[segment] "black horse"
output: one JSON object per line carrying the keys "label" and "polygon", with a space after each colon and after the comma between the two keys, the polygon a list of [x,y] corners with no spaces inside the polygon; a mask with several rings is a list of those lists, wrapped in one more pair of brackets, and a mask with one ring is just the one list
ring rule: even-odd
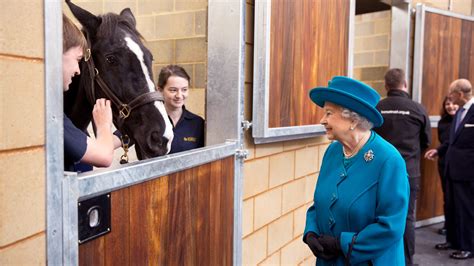
{"label": "black horse", "polygon": [[64,95],[64,111],[78,128],[85,130],[91,122],[93,105],[96,98],[106,98],[111,100],[112,104],[114,124],[123,135],[127,135],[134,142],[138,160],[164,155],[169,152],[173,134],[171,125],[159,93],[155,89],[152,72],[152,55],[142,42],[142,38],[136,28],[136,19],[129,8],[122,10],[120,14],[109,13],[101,16],[96,16],[66,0],[66,2],[74,15],[83,26],[83,31],[89,43],[90,51],[85,53],[84,60],[81,64],[81,75],[74,79],[68,91]]}

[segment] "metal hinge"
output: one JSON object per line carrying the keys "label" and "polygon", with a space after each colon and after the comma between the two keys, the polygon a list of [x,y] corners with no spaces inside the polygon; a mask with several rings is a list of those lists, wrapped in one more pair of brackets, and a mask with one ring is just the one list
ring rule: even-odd
{"label": "metal hinge", "polygon": [[249,154],[248,150],[244,149],[242,145],[241,148],[236,150],[236,153],[235,154],[237,158],[241,160],[245,160],[248,156]]}
{"label": "metal hinge", "polygon": [[242,131],[243,130],[245,131],[251,128],[252,126],[252,122],[248,121],[249,120],[245,120],[241,122]]}

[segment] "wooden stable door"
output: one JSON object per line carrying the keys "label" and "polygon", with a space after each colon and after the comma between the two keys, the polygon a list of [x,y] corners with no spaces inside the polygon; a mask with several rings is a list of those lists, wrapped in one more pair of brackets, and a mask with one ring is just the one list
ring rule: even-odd
{"label": "wooden stable door", "polygon": [[[416,215],[417,222],[418,221],[424,220],[443,215],[443,199],[442,194],[441,181],[438,172],[437,161],[422,159],[421,166],[421,171],[420,190],[418,196]],[[438,140],[437,128],[432,128],[432,143],[428,149],[436,148],[440,144]]]}
{"label": "wooden stable door", "polygon": [[[423,34],[423,40],[419,42],[423,53],[420,59],[422,64],[421,77],[421,102],[426,108],[430,116],[439,116],[442,106],[443,99],[447,95],[449,86],[452,81],[461,78],[465,78],[474,83],[474,22],[442,11],[438,12],[434,9],[424,10],[425,14],[424,20],[419,21],[417,20],[417,24],[422,22]],[[421,165],[422,173],[421,186],[417,206],[417,220],[419,221],[443,215],[443,202],[441,184],[437,168],[437,163],[423,159]],[[439,144],[437,134],[437,128],[433,128],[432,132],[433,139],[433,143],[429,148],[436,148]],[[420,38],[419,34],[415,38]]]}
{"label": "wooden stable door", "polygon": [[327,86],[330,79],[337,75],[347,75],[348,61],[348,53],[350,0],[336,0],[326,1],[300,0],[296,1],[280,0],[271,0],[270,64],[269,93],[269,127],[272,128],[311,125],[318,124],[322,115],[322,109],[313,104],[309,97],[309,91],[313,88],[319,86]]}
{"label": "wooden stable door", "polygon": [[103,236],[79,246],[79,264],[95,266],[104,265],[232,265],[233,257],[233,204],[234,156],[203,165],[167,176],[160,177],[151,181],[115,191],[111,193],[111,232]]}

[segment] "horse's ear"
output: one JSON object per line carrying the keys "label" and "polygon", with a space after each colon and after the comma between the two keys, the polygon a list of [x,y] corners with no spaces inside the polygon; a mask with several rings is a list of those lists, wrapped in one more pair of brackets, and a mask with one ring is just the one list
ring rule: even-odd
{"label": "horse's ear", "polygon": [[126,8],[121,11],[120,16],[121,16],[126,19],[129,23],[135,27],[136,27],[136,20],[130,8]]}
{"label": "horse's ear", "polygon": [[95,35],[96,31],[100,24],[100,18],[74,4],[69,0],[65,0],[70,9],[72,13],[81,24],[90,34]]}

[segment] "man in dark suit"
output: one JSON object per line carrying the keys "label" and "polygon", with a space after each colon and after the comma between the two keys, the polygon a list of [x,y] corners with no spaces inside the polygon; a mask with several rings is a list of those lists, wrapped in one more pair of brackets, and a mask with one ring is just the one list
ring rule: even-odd
{"label": "man in dark suit", "polygon": [[377,108],[381,113],[384,119],[383,126],[373,129],[380,135],[394,146],[395,146],[405,160],[407,171],[409,178],[410,189],[409,206],[406,222],[404,237],[405,259],[406,265],[413,265],[413,256],[415,252],[415,210],[417,193],[419,189],[420,175],[420,163],[421,151],[425,149],[430,145],[431,139],[431,129],[429,117],[424,107],[410,98],[405,77],[405,72],[401,69],[394,68],[389,70],[385,75],[385,87],[387,91],[387,97],[378,103]]}
{"label": "man in dark suit", "polygon": [[451,127],[449,143],[440,146],[437,150],[425,155],[426,158],[432,159],[439,154],[445,156],[446,194],[446,229],[447,227],[446,243],[436,245],[436,249],[457,249],[449,257],[456,259],[466,259],[474,257],[474,169],[474,99],[472,96],[472,85],[467,79],[458,79],[451,84],[449,90],[449,98],[460,107],[455,116],[454,122]]}

